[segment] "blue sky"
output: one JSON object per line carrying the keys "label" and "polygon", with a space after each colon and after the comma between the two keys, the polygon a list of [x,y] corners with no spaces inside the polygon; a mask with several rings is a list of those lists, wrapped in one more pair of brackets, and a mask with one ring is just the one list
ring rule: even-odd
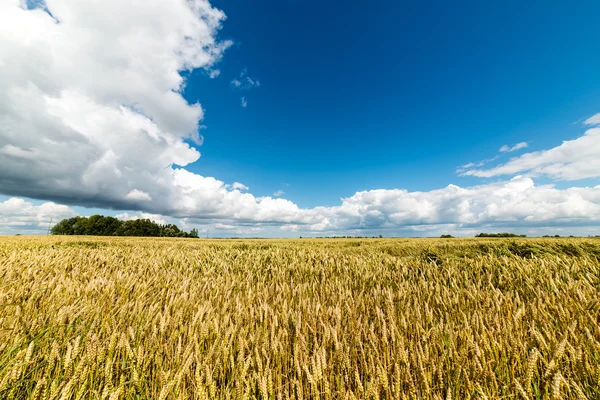
{"label": "blue sky", "polygon": [[[388,235],[434,235],[445,232],[468,235],[479,230],[510,229],[534,234],[561,229],[590,234],[597,232],[600,219],[600,168],[594,161],[598,144],[595,115],[600,112],[599,2],[562,2],[399,2],[395,1],[343,2],[214,0],[210,3],[152,0],[145,5],[126,5],[110,0],[101,9],[89,2],[57,0],[49,4],[36,0],[26,10],[16,0],[6,3],[2,12],[10,30],[0,31],[0,46],[9,50],[0,56],[0,71],[8,83],[0,92],[0,167],[7,173],[0,180],[0,219],[9,234],[31,222],[31,233],[50,215],[101,213],[129,217],[152,215],[184,225],[243,235],[285,236],[384,232]],[[24,206],[37,216],[13,219]],[[500,147],[526,143],[513,152],[499,152]],[[64,208],[41,211],[36,208],[48,202]],[[454,184],[468,192],[437,192]],[[192,138],[197,130],[205,138],[202,144]],[[24,199],[25,203],[7,205],[9,199]],[[11,58],[12,67],[2,63],[2,57]]]}
{"label": "blue sky", "polygon": [[[200,101],[206,110],[203,157],[189,169],[227,181],[240,180],[257,194],[268,195],[281,188],[301,207],[338,203],[340,198],[360,190],[401,187],[411,190],[430,190],[451,183],[466,185],[477,183],[472,179],[456,177],[455,168],[478,158],[492,157],[503,144],[528,141],[532,149],[545,149],[582,133],[574,123],[600,110],[600,57],[594,54],[598,46],[591,41],[600,35],[596,17],[600,11],[600,3],[590,2],[566,6],[564,2],[465,2],[450,7],[447,2],[412,3],[387,1],[349,2],[342,8],[338,2],[270,1],[213,1],[214,5],[226,11],[228,18],[220,35],[237,42],[222,61],[220,79],[206,80],[201,72],[192,75],[185,93],[187,100]],[[260,88],[243,93],[247,97],[248,108],[239,107],[241,93],[229,90],[229,82],[244,68],[261,82]]]}

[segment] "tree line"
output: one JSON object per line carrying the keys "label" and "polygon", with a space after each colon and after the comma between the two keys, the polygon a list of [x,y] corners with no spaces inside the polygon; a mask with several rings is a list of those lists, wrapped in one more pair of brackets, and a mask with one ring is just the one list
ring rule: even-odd
{"label": "tree line", "polygon": [[[522,235],[517,234],[502,232],[504,233],[480,233],[475,235],[476,238],[507,238],[528,237],[524,234],[520,234]],[[442,238],[453,238],[455,237],[449,234],[444,234],[439,237]]]}
{"label": "tree line", "polygon": [[189,233],[181,230],[175,224],[159,224],[148,219],[138,219],[125,221],[109,216],[93,215],[89,217],[81,217],[81,216],[60,220],[51,230],[52,235],[82,235],[105,236],[124,236],[173,237],[181,237],[198,238],[198,233],[197,229],[192,229]]}
{"label": "tree line", "polygon": [[524,234],[520,234],[522,235],[511,233],[504,232],[502,233],[480,233],[474,236],[476,237],[489,238],[505,238],[522,237],[526,237],[526,235]]}

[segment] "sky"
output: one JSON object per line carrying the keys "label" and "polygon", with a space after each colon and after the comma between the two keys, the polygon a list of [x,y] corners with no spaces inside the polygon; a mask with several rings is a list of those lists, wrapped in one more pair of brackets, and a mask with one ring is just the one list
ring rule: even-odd
{"label": "sky", "polygon": [[346,235],[421,236],[470,236],[482,231],[507,231],[531,235],[555,234],[600,235],[600,27],[596,22],[600,4],[592,1],[576,2],[417,2],[387,1],[352,2],[201,0],[94,1],[90,0],[2,0],[0,8],[0,234],[46,234],[49,224],[74,215],[110,214],[123,219],[147,218],[218,237],[285,237]]}

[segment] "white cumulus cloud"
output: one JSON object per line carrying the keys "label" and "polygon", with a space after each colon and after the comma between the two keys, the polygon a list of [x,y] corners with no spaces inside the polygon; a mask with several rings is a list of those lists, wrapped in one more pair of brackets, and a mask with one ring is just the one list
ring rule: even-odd
{"label": "white cumulus cloud", "polygon": [[166,225],[164,224],[170,223],[170,218],[162,215],[160,215],[141,212],[137,212],[131,213],[126,212],[115,215],[115,217],[124,221],[134,220],[141,219],[147,219],[159,224]]}
{"label": "white cumulus cloud", "polygon": [[403,190],[375,190],[360,192],[343,200],[342,205],[325,210],[323,214],[329,216],[335,226],[341,228],[399,227],[413,225],[457,224],[463,226],[481,226],[489,224],[504,224],[508,223],[518,226],[536,225],[552,223],[562,223],[570,225],[586,225],[597,224],[600,220],[600,187],[559,189],[552,185],[536,186],[531,178],[518,176],[508,181],[499,182],[464,188],[454,185],[450,185],[444,188],[425,192],[410,192]]}
{"label": "white cumulus cloud", "polygon": [[[600,127],[594,126],[586,130],[584,135],[572,140],[565,141],[560,145],[547,150],[526,153],[503,164],[487,169],[470,169],[459,172],[463,175],[481,177],[486,178],[505,175],[528,174],[532,176],[547,176],[554,179],[567,180],[575,180],[600,177]],[[588,125],[600,125],[600,118],[593,117],[587,120]]]}
{"label": "white cumulus cloud", "polygon": [[382,189],[358,192],[342,200],[340,205],[331,207],[300,208],[289,200],[269,198],[255,198],[249,194],[228,192],[217,202],[222,208],[210,217],[230,226],[249,224],[256,226],[275,226],[286,232],[324,232],[333,234],[341,232],[389,232],[394,235],[406,229],[425,231],[452,227],[454,231],[471,229],[475,231],[481,227],[500,229],[504,226],[538,229],[549,226],[586,227],[594,226],[600,223],[600,186],[559,189],[552,185],[536,185],[530,177],[518,176],[510,180],[468,187],[449,185],[445,188],[428,191],[410,191],[398,189]]}
{"label": "white cumulus cloud", "polygon": [[235,182],[229,186],[234,190],[245,191],[249,190],[249,188],[245,185],[239,182]]}
{"label": "white cumulus cloud", "polygon": [[225,15],[205,0],[150,0],[143,2],[60,0],[48,0],[43,7],[28,9],[21,0],[5,0],[0,3],[0,140],[0,192],[67,203],[118,209],[129,209],[146,202],[149,211],[164,210],[181,191],[175,184],[176,166],[183,167],[198,160],[200,154],[187,140],[199,141],[199,122],[203,116],[201,104],[189,104],[181,95],[186,83],[179,72],[199,68],[210,70],[230,44],[216,39]]}
{"label": "white cumulus cloud", "polygon": [[146,201],[150,201],[152,200],[151,196],[147,193],[143,191],[135,189],[133,189],[127,194],[126,199],[135,200]]}
{"label": "white cumulus cloud", "polygon": [[[533,232],[541,232],[550,227],[562,227],[567,230],[598,226],[600,222],[600,186],[560,189],[552,185],[536,185],[530,177],[519,176],[504,181],[468,187],[453,185],[430,191],[410,191],[399,189],[381,189],[358,192],[342,200],[340,205],[331,207],[301,208],[289,200],[269,197],[258,197],[229,188],[224,183],[212,178],[199,177],[184,170],[179,170],[181,180],[190,179],[188,188],[199,193],[182,197],[188,201],[195,199],[192,203],[179,204],[180,209],[190,208],[189,216],[182,219],[186,226],[203,226],[210,230],[229,231],[242,235],[263,232],[278,235],[274,229],[284,232],[327,234],[351,233],[367,235],[385,233],[389,236],[414,232],[461,232],[470,234],[484,228],[493,230],[514,229],[529,229]],[[122,219],[147,218],[163,224],[173,220],[165,214],[155,214],[143,212],[117,214]]]}
{"label": "white cumulus cloud", "polygon": [[55,223],[65,218],[69,218],[78,214],[70,207],[51,202],[47,202],[40,205],[36,205],[21,198],[10,198],[0,204],[0,234],[46,234],[51,221]]}

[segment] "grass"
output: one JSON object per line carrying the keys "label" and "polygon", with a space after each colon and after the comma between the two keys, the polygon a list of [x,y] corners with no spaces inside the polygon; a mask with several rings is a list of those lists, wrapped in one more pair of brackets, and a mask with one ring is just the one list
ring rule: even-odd
{"label": "grass", "polygon": [[356,399],[382,398],[472,399],[600,399],[600,241],[592,239],[547,239],[353,240],[214,240],[59,237],[1,237],[0,242],[0,399],[285,399],[289,398]]}

